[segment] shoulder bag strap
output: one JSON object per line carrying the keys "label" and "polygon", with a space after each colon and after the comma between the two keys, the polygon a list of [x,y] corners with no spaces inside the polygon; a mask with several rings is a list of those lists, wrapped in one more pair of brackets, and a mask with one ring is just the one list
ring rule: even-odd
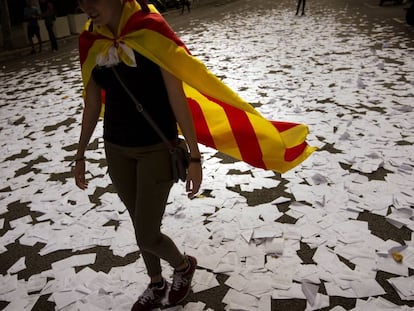
{"label": "shoulder bag strap", "polygon": [[170,149],[174,147],[173,146],[169,140],[168,140],[164,134],[151,117],[143,108],[141,104],[131,92],[124,83],[123,81],[114,67],[113,65],[111,68],[116,78],[134,103],[138,112],[140,112],[161,138],[169,147]]}

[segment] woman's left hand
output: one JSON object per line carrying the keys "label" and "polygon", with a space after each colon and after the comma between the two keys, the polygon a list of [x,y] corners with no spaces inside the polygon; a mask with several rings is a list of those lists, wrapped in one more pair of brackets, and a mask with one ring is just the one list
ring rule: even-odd
{"label": "woman's left hand", "polygon": [[188,194],[188,198],[193,199],[199,190],[201,185],[202,179],[202,167],[201,163],[195,162],[190,162],[188,170],[187,178],[186,183],[186,191]]}

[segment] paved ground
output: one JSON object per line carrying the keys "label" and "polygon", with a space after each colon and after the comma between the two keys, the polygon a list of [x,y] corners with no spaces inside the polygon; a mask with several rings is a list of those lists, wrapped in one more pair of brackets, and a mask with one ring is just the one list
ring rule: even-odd
{"label": "paved ground", "polygon": [[[52,263],[75,254],[97,253],[97,261],[90,267],[97,271],[109,272],[111,268],[128,264],[135,261],[139,256],[137,252],[130,254],[125,257],[115,256],[108,247],[95,247],[86,251],[74,252],[62,250],[43,256],[39,255],[39,251],[44,246],[38,243],[30,247],[15,242],[6,246],[7,251],[0,254],[0,273],[6,275],[9,268],[21,257],[25,255],[27,268],[18,273],[19,279],[27,279],[32,275],[48,269]],[[398,35],[408,39],[406,45],[413,47],[414,37],[414,29],[404,24],[404,5],[394,5],[388,2],[384,7],[379,7],[377,1],[365,1],[353,0],[341,1],[331,1],[328,10],[334,16],[336,6],[343,8],[344,5],[348,6],[348,14],[355,15],[355,20],[365,20],[364,27],[372,30],[377,25],[391,25]],[[231,18],[232,12],[238,10],[242,7],[247,10],[266,9],[260,6],[268,5],[268,1],[239,1],[218,1],[196,6],[190,14],[179,15],[178,11],[167,12],[166,17],[175,30],[183,34],[192,45],[198,40],[208,40],[208,38],[195,38],[200,21],[227,19]],[[32,67],[32,59],[38,67],[43,63],[52,63],[52,71],[61,66],[66,66],[69,61],[76,57],[76,37],[60,40],[60,49],[58,53],[46,52],[32,56],[28,56],[28,49],[0,53],[1,79],[2,83],[12,78],[13,72],[26,70]],[[388,223],[383,217],[365,211],[360,213],[359,220],[368,222],[370,230],[377,236],[385,240],[390,239],[402,243],[411,239],[412,231],[405,227],[398,229]],[[224,283],[228,277],[223,274],[216,274],[220,286],[195,294],[190,295],[188,301],[200,301],[213,310],[224,310],[223,298],[229,288]],[[40,216],[40,212],[28,212],[27,204],[18,201],[7,204],[7,212],[2,214],[1,218],[5,220],[4,228],[0,230],[0,234],[3,238],[11,228],[10,222],[28,214],[35,218]],[[248,203],[252,206],[271,201],[281,195],[289,195],[281,188],[248,192],[241,191],[238,186],[231,188],[247,198]],[[384,298],[398,305],[414,306],[414,301],[402,301],[394,289],[386,281],[392,274],[380,271],[375,278],[386,291]],[[272,310],[305,310],[306,302],[302,299],[272,300]],[[355,307],[355,298],[330,297],[330,305],[327,310],[339,305],[349,310]],[[32,309],[41,311],[54,310],[54,303],[48,301],[49,295],[42,295]],[[305,263],[311,263],[315,251],[303,242],[298,252]],[[16,177],[23,175],[32,170],[37,173],[32,167],[39,162],[48,161],[39,157],[36,161],[25,163],[16,173]],[[321,6],[308,1],[307,15],[317,15],[324,10]],[[378,169],[372,174],[364,174],[371,179],[382,179],[388,172],[384,169]],[[101,188],[91,195],[91,201],[97,201],[101,194],[106,191],[111,191],[111,188]],[[69,177],[67,172],[50,175],[50,180],[65,180]],[[52,132],[58,130],[60,125],[73,122],[70,116],[49,130]],[[332,144],[326,143],[322,149],[332,153],[336,152]],[[291,5],[292,19],[295,8],[295,2],[283,1],[285,7]],[[9,183],[0,186],[1,192],[6,193],[11,191]],[[25,158],[24,147],[21,153],[14,155],[14,159]],[[0,301],[0,307],[5,309],[8,303]],[[292,222],[292,218],[284,217],[285,223]],[[201,51],[201,56],[205,58],[208,51]],[[327,293],[322,285],[319,293]],[[6,104],[2,103],[0,109],[6,109]],[[68,146],[68,151],[72,151],[75,146]],[[217,155],[227,161],[231,161],[222,155]],[[414,275],[413,270],[409,269],[409,276]],[[278,178],[283,183],[287,182],[282,178]],[[18,124],[23,120],[13,120]],[[225,48],[225,40],[222,47],[216,49]],[[33,86],[34,94],[37,86]],[[24,98],[31,95],[25,93]],[[239,27],[243,28],[242,20]],[[58,87],[55,92],[60,93]],[[196,29],[191,32],[187,29]],[[19,97],[23,95],[16,93]]]}

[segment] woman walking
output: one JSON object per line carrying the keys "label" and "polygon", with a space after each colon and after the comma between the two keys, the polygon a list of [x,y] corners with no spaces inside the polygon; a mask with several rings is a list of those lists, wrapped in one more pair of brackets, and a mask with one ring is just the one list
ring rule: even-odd
{"label": "woman walking", "polygon": [[[177,122],[183,134],[191,155],[186,184],[186,189],[190,198],[194,197],[200,188],[202,178],[201,157],[198,147],[192,118],[184,92],[181,80],[146,57],[145,51],[140,51],[135,47],[141,27],[148,21],[153,28],[165,26],[166,22],[157,13],[157,20],[151,20],[150,7],[142,0],[138,3],[134,0],[79,0],[80,7],[90,18],[80,40],[80,55],[82,64],[82,76],[85,89],[84,106],[80,138],[75,159],[75,167],[74,172],[76,185],[83,190],[89,185],[85,179],[85,152],[100,115],[102,101],[105,100],[104,125],[103,135],[109,175],[120,198],[127,208],[133,223],[137,242],[150,279],[150,285],[138,298],[131,310],[135,311],[150,310],[159,304],[166,296],[168,285],[162,274],[160,259],[166,260],[174,269],[173,281],[167,297],[170,304],[174,305],[184,300],[189,293],[191,282],[197,263],[194,257],[182,254],[172,240],[161,232],[160,228],[168,196],[173,183],[171,168],[169,148],[143,116],[136,108],[134,103],[121,84],[121,80],[170,141],[177,142]],[[144,40],[141,44],[147,49],[153,42]],[[95,44],[100,44],[103,49],[97,48]],[[106,91],[103,99],[102,90]]]}

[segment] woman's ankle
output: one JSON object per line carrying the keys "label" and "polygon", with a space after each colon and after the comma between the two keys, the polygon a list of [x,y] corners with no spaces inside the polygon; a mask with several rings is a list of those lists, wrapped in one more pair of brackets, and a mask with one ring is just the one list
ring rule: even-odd
{"label": "woman's ankle", "polygon": [[190,265],[188,260],[186,256],[184,256],[182,264],[175,268],[175,271],[178,272],[183,272],[187,270]]}
{"label": "woman's ankle", "polygon": [[165,279],[162,278],[160,281],[156,282],[151,281],[150,286],[150,288],[156,287],[157,288],[163,288],[165,283]]}
{"label": "woman's ankle", "polygon": [[150,283],[152,284],[159,283],[164,281],[164,277],[163,279],[162,275],[156,275],[158,276],[150,277]]}

